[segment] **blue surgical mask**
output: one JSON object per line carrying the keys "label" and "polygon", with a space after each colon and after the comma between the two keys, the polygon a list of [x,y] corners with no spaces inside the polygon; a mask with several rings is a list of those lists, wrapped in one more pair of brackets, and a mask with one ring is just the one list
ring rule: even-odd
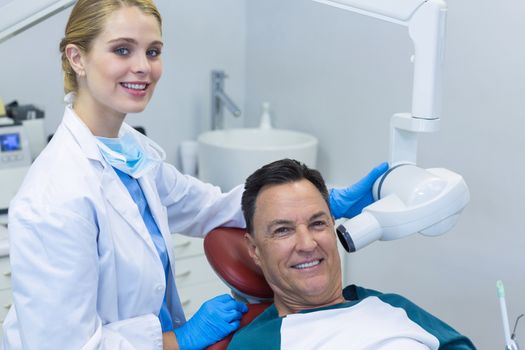
{"label": "blue surgical mask", "polygon": [[103,156],[109,164],[134,178],[138,178],[154,167],[163,160],[162,159],[149,156],[144,150],[141,144],[135,138],[131,132],[126,132],[118,138],[111,138],[97,137],[99,149],[101,150]]}

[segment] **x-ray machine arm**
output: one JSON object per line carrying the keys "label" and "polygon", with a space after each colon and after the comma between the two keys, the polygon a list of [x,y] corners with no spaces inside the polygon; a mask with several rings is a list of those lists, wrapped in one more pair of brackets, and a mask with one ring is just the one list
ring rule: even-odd
{"label": "x-ray machine arm", "polygon": [[390,170],[377,181],[373,190],[376,201],[364,209],[362,213],[340,225],[336,230],[346,251],[353,252],[377,240],[390,240],[402,238],[417,232],[431,236],[443,234],[452,228],[457,221],[461,212],[469,200],[468,187],[460,175],[443,168],[423,169],[416,166],[417,150],[417,137],[419,132],[434,132],[439,130],[442,82],[442,74],[447,6],[443,0],[314,0],[314,1],[405,26],[414,45],[414,68],[412,106],[412,113],[398,113],[393,115],[391,121],[390,152]]}

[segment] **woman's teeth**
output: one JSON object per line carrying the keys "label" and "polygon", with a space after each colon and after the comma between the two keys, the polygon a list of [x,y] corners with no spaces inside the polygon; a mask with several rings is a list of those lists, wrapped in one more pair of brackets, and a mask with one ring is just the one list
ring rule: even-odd
{"label": "woman's teeth", "polygon": [[121,83],[122,86],[129,89],[138,90],[144,90],[146,88],[147,84],[139,84],[125,83]]}
{"label": "woman's teeth", "polygon": [[319,264],[320,262],[320,260],[316,260],[309,262],[300,264],[293,266],[294,268],[299,269],[303,269],[315,266]]}

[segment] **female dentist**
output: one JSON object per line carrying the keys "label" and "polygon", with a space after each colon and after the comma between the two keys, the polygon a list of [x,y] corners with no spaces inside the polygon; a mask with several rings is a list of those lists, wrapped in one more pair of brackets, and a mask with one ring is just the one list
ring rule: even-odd
{"label": "female dentist", "polygon": [[[3,325],[3,349],[202,349],[221,339],[237,328],[246,307],[225,294],[207,301],[191,319],[186,322],[176,288],[170,231],[201,237],[217,226],[245,227],[240,208],[241,186],[222,194],[218,188],[182,174],[165,161],[164,151],[152,141],[124,123],[126,114],[144,111],[162,74],[162,54],[161,17],[152,0],[78,0],[71,13],[60,47],[67,103],[63,119],[51,141],[32,166],[9,211],[10,259],[12,270],[13,305]],[[356,215],[371,200],[370,191],[372,183],[387,169],[383,163],[353,187],[332,191],[331,202],[335,217]]]}

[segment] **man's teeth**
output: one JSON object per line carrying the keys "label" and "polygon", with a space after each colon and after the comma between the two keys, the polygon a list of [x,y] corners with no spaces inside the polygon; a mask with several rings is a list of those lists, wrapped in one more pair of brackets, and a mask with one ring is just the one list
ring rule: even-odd
{"label": "man's teeth", "polygon": [[138,84],[126,83],[122,83],[122,87],[123,86],[130,89],[139,90],[144,90],[146,88],[146,84]]}
{"label": "man's teeth", "polygon": [[301,269],[303,269],[315,266],[319,264],[320,262],[320,260],[315,260],[310,262],[299,264],[294,266],[294,268]]}

